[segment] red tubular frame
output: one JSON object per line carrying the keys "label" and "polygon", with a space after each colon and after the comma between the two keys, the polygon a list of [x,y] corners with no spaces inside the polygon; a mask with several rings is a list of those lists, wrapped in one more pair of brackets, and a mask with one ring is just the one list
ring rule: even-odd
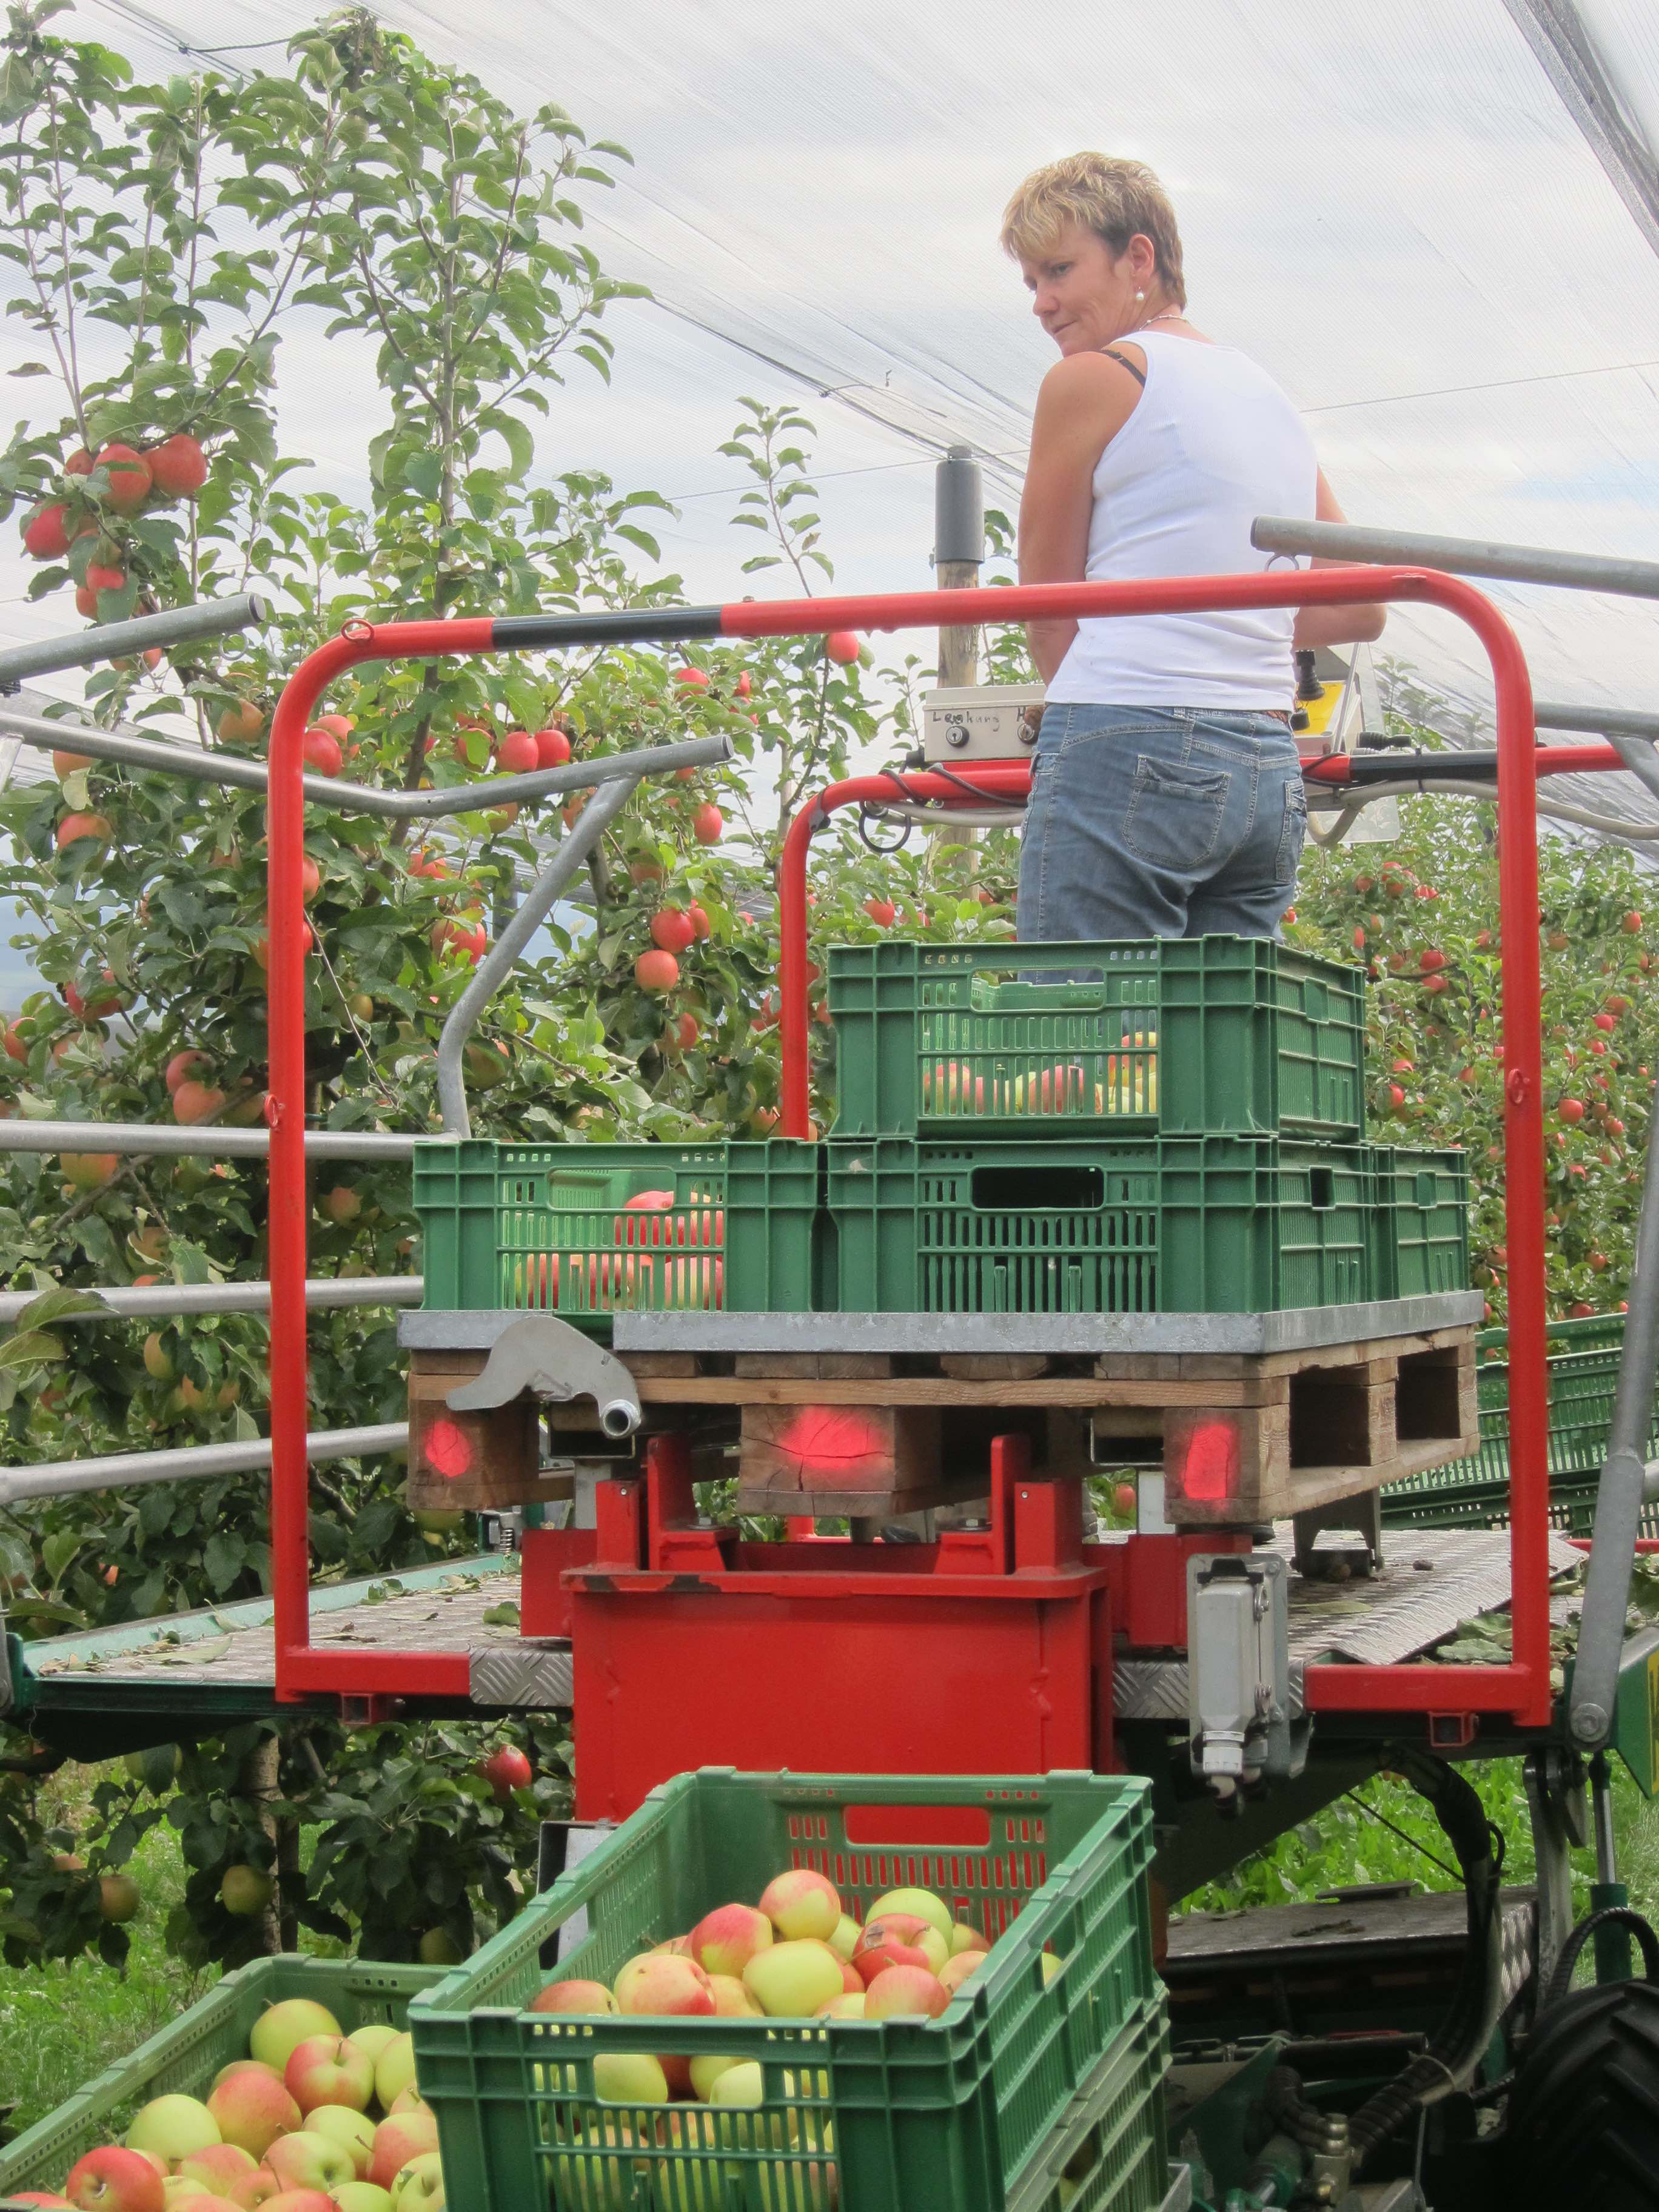
{"label": "red tubular frame", "polygon": [[[1308,1670],[1307,1702],[1313,1710],[1510,1714],[1523,1726],[1546,1726],[1550,1716],[1540,1007],[1537,934],[1536,751],[1529,676],[1515,635],[1489,599],[1457,579],[1411,568],[1363,568],[1117,584],[1070,584],[738,605],[688,616],[680,629],[661,611],[641,619],[650,637],[757,637],[1248,607],[1416,600],[1440,605],[1468,621],[1488,651],[1497,692],[1508,1240],[1510,1252],[1512,1439],[1510,1472],[1513,1663],[1506,1667],[1323,1667]],[[534,638],[526,626],[470,620],[350,626],[296,669],[277,704],[270,744],[269,825],[271,1527],[277,1698],[290,1701],[320,1692],[372,1698],[467,1696],[469,1661],[464,1653],[319,1650],[310,1643],[307,1524],[304,957],[302,736],[319,697],[333,678],[362,660],[491,653],[515,645],[582,641],[552,621]],[[786,840],[781,886],[783,1131],[804,1135],[807,1122],[805,874],[807,842],[834,806],[893,797],[891,779],[866,777],[831,787],[796,816]],[[1028,773],[1024,765],[975,771],[979,788],[1023,797]],[[917,798],[962,798],[961,785],[927,775],[905,780]],[[1620,763],[1588,757],[1603,748],[1559,748],[1575,769]],[[614,615],[605,635],[628,635]]]}

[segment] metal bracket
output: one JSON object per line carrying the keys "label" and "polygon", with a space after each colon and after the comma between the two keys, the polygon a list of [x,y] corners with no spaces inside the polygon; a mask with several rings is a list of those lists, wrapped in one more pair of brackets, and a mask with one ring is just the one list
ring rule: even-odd
{"label": "metal bracket", "polygon": [[593,1399],[604,1433],[617,1440],[633,1434],[643,1417],[636,1382],[623,1364],[568,1323],[550,1314],[530,1314],[512,1324],[495,1341],[481,1374],[447,1394],[447,1404],[456,1412],[485,1411],[507,1405],[525,1393],[559,1404],[586,1395]]}
{"label": "metal bracket", "polygon": [[1294,1717],[1288,1641],[1287,1561],[1277,1553],[1194,1555],[1188,1561],[1188,1711],[1192,1765],[1222,1802],[1236,1801],[1241,1790],[1261,1780],[1293,1778],[1304,1765],[1311,1722],[1304,1713]]}

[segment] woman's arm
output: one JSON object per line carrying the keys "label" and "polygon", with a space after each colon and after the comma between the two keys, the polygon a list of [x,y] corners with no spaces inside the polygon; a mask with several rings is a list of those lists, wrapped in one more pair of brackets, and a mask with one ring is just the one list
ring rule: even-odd
{"label": "woman's arm", "polygon": [[[1092,477],[1101,453],[1133,411],[1141,388],[1127,368],[1099,354],[1079,354],[1063,359],[1048,370],[1039,392],[1019,517],[1019,577],[1022,584],[1079,581],[1085,575],[1093,497]],[[1075,620],[1028,623],[1029,647],[1044,683],[1051,683],[1077,633]]]}
{"label": "woman's arm", "polygon": [[[1297,609],[1293,634],[1293,647],[1306,648],[1376,640],[1382,634],[1386,620],[1386,605],[1379,602]],[[1321,469],[1317,477],[1316,519],[1321,521],[1344,522],[1346,519]],[[1316,568],[1345,564],[1315,557],[1310,565]]]}

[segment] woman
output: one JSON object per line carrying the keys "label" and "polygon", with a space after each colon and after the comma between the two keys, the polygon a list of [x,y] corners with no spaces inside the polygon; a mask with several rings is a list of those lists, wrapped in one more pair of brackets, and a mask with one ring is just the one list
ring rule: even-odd
{"label": "woman", "polygon": [[[1141,164],[1085,152],[1028,177],[1006,210],[1001,242],[1022,268],[1036,313],[1063,356],[1045,377],[1038,399],[1019,523],[1022,583],[1260,571],[1269,562],[1249,541],[1257,514],[1342,519],[1300,419],[1277,384],[1237,349],[1210,341],[1187,319],[1181,244],[1172,208],[1153,173]],[[1292,897],[1307,817],[1297,754],[1288,722],[1294,687],[1292,648],[1376,638],[1385,619],[1380,605],[1118,617],[1030,624],[1030,648],[1048,689],[1021,858],[1018,933],[1023,940],[1229,934],[1273,938]]]}

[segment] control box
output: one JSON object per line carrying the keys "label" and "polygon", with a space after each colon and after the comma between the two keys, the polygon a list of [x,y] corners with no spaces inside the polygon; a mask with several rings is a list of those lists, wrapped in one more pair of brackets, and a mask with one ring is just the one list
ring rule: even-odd
{"label": "control box", "polygon": [[1045,689],[1040,684],[994,684],[936,689],[922,701],[922,751],[926,762],[948,764],[1028,759],[1036,744]]}

